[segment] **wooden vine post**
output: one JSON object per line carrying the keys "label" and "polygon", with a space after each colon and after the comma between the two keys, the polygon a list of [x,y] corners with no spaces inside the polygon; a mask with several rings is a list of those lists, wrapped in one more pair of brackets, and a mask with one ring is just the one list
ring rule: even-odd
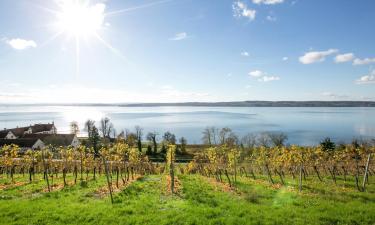
{"label": "wooden vine post", "polygon": [[46,180],[47,185],[48,189],[48,192],[52,191],[51,190],[49,183],[48,174],[48,168],[45,161],[45,156],[44,151],[46,150],[42,149],[41,152],[42,159],[44,170],[44,177]]}
{"label": "wooden vine post", "polygon": [[174,145],[170,145],[168,149],[167,160],[167,166],[169,166],[170,183],[170,187],[172,195],[174,194],[174,179],[175,181],[174,172],[174,165],[175,151],[175,147]]}
{"label": "wooden vine post", "polygon": [[368,156],[366,164],[364,176],[362,186],[362,190],[365,191],[366,182],[368,178],[368,174],[370,161],[371,157],[371,152]]}
{"label": "wooden vine post", "polygon": [[[112,188],[112,184],[110,180],[109,174],[109,170],[108,165],[106,161],[104,153],[103,155],[102,153],[102,159],[106,175],[107,185],[108,183],[108,187],[110,194],[111,202],[113,205],[113,199]],[[103,154],[104,147],[103,149],[102,147],[102,152]]]}
{"label": "wooden vine post", "polygon": [[300,168],[299,175],[299,190],[301,193],[302,189],[302,183],[303,169],[304,171],[303,164],[303,152],[301,152],[300,166],[299,170]]}

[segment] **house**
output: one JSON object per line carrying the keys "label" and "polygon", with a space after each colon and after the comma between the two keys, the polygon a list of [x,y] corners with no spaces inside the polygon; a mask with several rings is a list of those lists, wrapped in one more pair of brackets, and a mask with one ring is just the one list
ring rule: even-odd
{"label": "house", "polygon": [[56,134],[57,130],[52,121],[51,125],[50,123],[46,124],[37,124],[31,125],[27,127],[19,127],[11,129],[5,129],[1,131],[0,132],[0,139],[15,139],[23,137],[26,134]]}
{"label": "house", "polygon": [[65,146],[69,146],[76,147],[80,145],[80,142],[75,134],[49,134],[43,133],[45,134],[26,134],[22,137],[25,138],[29,138],[33,139],[37,138],[41,140],[46,146],[49,145],[55,146],[56,147]]}
{"label": "house", "polygon": [[26,151],[28,149],[41,149],[45,147],[45,144],[38,138],[20,138],[18,139],[0,139],[0,146],[9,145],[14,144],[20,147],[22,152]]}
{"label": "house", "polygon": [[37,124],[31,125],[27,127],[19,127],[11,129],[5,129],[0,132],[0,147],[6,145],[15,144],[21,147],[21,152],[30,149],[41,149],[47,146],[51,145],[57,147],[63,146],[67,146],[78,147],[80,144],[80,142],[75,134],[58,134],[54,123],[50,124]]}

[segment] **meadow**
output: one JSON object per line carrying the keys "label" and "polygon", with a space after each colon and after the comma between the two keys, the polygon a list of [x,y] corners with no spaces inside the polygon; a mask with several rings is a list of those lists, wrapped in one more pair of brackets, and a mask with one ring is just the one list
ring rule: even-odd
{"label": "meadow", "polygon": [[[157,153],[130,145],[125,140],[118,140],[114,143],[91,147],[81,145],[76,148],[48,146],[39,150],[28,150],[24,153],[16,144],[1,147],[0,168],[0,224],[328,224],[375,224],[375,187],[373,183],[375,171],[372,158],[375,148],[367,143],[356,143],[336,146],[328,138],[318,146],[307,147],[294,145],[252,146],[234,145],[229,138],[226,143],[219,145],[194,146],[194,151],[188,146],[172,144],[165,142]],[[188,154],[194,156],[187,162],[178,162]],[[164,161],[151,161],[154,156],[162,157]]]}
{"label": "meadow", "polygon": [[37,176],[33,182],[29,183],[26,176],[16,175],[14,184],[7,177],[1,176],[0,205],[0,224],[7,224],[375,224],[375,189],[373,185],[369,185],[366,192],[358,192],[355,188],[352,180],[344,181],[342,177],[338,177],[336,186],[330,178],[323,178],[325,182],[321,182],[315,177],[308,177],[301,192],[298,191],[298,183],[290,177],[286,177],[286,185],[270,184],[263,176],[255,180],[245,176],[239,176],[233,188],[226,183],[218,182],[214,179],[195,174],[176,174],[176,184],[174,195],[170,192],[167,174],[137,176],[118,189],[114,189],[114,204],[111,203],[104,174],[99,176],[94,181],[90,173],[88,180],[82,186],[79,182],[74,186],[74,179],[72,175],[67,176],[68,186],[61,188],[63,181],[61,177],[55,178],[52,190],[48,192],[42,176]]}

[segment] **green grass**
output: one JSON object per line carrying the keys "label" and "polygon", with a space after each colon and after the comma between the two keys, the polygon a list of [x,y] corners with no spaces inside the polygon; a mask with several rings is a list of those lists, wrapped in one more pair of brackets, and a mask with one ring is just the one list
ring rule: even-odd
{"label": "green grass", "polygon": [[[275,188],[262,180],[254,180],[239,176],[235,191],[221,191],[222,186],[207,178],[197,175],[178,175],[181,183],[179,193],[173,197],[167,193],[166,181],[163,177],[158,175],[146,176],[134,182],[120,192],[115,193],[113,206],[108,196],[101,197],[96,194],[97,189],[106,185],[103,174],[97,181],[89,180],[87,187],[76,185],[50,193],[45,193],[46,183],[39,175],[38,180],[28,185],[27,178],[17,175],[16,182],[27,182],[20,186],[0,191],[0,224],[305,224],[375,224],[375,184],[370,184],[366,193],[357,192],[350,180],[345,184],[341,179],[336,187],[328,178],[323,183],[310,178],[306,182],[302,193],[298,193],[296,181],[287,178],[287,185]],[[0,184],[9,184],[10,180],[2,175],[0,179]],[[62,183],[61,177],[53,182]],[[69,175],[68,179],[71,183],[73,178]]]}

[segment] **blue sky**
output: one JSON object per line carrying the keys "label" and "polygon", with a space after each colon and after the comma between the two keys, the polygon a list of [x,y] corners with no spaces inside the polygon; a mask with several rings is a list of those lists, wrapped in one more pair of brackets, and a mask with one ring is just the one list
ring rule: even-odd
{"label": "blue sky", "polygon": [[167,102],[212,101],[273,100],[375,100],[375,0],[244,0],[240,1],[184,0],[147,1],[133,0],[79,1],[75,6],[95,13],[94,17],[80,15],[70,18],[64,7],[73,2],[61,0],[50,1],[38,0],[2,0],[0,4],[0,103],[73,102]]}

